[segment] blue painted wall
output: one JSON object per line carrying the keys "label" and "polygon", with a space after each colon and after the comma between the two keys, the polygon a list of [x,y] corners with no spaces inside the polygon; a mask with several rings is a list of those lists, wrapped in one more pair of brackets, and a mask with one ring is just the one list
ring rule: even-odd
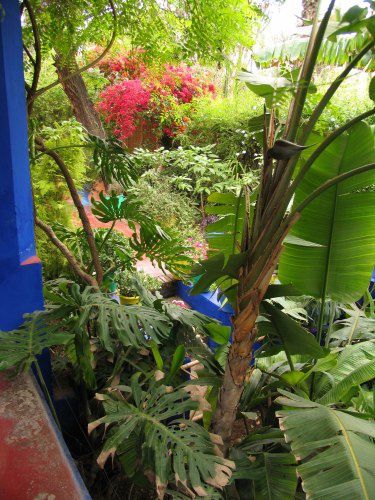
{"label": "blue painted wall", "polygon": [[0,23],[0,329],[9,330],[16,328],[22,323],[23,314],[43,307],[41,265],[35,254],[32,197],[28,158],[27,116],[23,69],[22,36],[18,0],[1,0],[2,9]]}

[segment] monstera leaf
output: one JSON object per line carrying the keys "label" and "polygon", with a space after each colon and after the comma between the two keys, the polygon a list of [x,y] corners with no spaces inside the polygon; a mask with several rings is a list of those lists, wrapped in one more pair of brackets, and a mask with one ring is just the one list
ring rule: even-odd
{"label": "monstera leaf", "polygon": [[114,138],[104,140],[92,135],[88,137],[94,147],[93,154],[93,161],[94,165],[100,174],[103,180],[108,184],[115,182],[119,183],[124,191],[126,189],[134,184],[138,176],[137,165],[132,155],[126,152],[121,144]]}
{"label": "monstera leaf", "polygon": [[103,451],[98,460],[102,466],[107,458],[134,436],[133,432],[136,430],[142,443],[142,455],[139,459],[150,464],[155,473],[155,479],[158,497],[162,498],[172,472],[175,476],[177,484],[188,489],[192,496],[198,495],[209,498],[210,486],[221,489],[227,484],[231,476],[234,463],[215,453],[214,443],[218,436],[213,436],[200,425],[191,421],[175,417],[198,408],[198,402],[189,398],[187,392],[180,390],[173,390],[165,386],[152,385],[144,392],[138,382],[138,378],[133,376],[131,383],[131,391],[134,401],[133,405],[125,400],[112,399],[108,396],[103,396],[106,416],[89,425],[91,429],[102,423],[112,425],[113,429],[105,443]]}
{"label": "monstera leaf", "polygon": [[[374,263],[375,247],[375,218],[373,213],[375,204],[375,192],[363,191],[366,186],[375,183],[375,169],[353,177],[325,191],[303,210],[300,218],[292,229],[291,235],[321,245],[320,247],[285,244],[285,250],[280,258],[279,278],[282,283],[291,284],[304,294],[316,297],[326,296],[335,300],[350,302],[359,298],[367,287],[370,273]],[[362,165],[371,164],[374,159],[374,137],[371,127],[364,122],[360,122],[335,140],[331,144],[316,160],[302,181],[296,192],[294,204],[297,205],[322,183],[337,175]]]}
{"label": "monstera leaf", "polygon": [[65,345],[75,337],[67,332],[58,332],[58,325],[51,325],[47,323],[45,315],[42,311],[37,311],[29,315],[25,315],[25,321],[18,329],[11,331],[0,331],[0,371],[15,368],[18,373],[28,371],[38,355],[42,353],[43,349],[56,345]]}

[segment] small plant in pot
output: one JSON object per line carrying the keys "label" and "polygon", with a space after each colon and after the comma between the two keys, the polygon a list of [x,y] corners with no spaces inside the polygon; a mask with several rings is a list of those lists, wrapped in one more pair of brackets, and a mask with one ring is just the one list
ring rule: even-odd
{"label": "small plant in pot", "polygon": [[140,298],[137,294],[132,284],[135,278],[148,290],[153,292],[161,288],[163,281],[160,279],[147,274],[142,271],[138,272],[135,269],[131,271],[123,271],[115,274],[115,281],[117,284],[117,290],[119,295],[120,303],[123,305],[132,305],[140,303]]}

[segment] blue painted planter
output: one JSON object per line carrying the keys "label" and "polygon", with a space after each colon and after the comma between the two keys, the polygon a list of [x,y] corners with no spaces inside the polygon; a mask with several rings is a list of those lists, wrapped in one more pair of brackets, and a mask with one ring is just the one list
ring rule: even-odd
{"label": "blue painted planter", "polygon": [[[193,309],[199,312],[219,321],[223,325],[232,327],[232,323],[231,319],[234,313],[232,306],[228,303],[223,305],[223,301],[218,298],[218,292],[207,292],[196,295],[189,295],[193,287],[185,284],[181,281],[177,281],[177,295],[183,300]],[[213,352],[220,345],[208,338],[207,344]],[[261,343],[258,342],[253,345],[253,353],[261,347]],[[232,337],[228,340],[232,343]],[[252,358],[251,365],[254,362]]]}

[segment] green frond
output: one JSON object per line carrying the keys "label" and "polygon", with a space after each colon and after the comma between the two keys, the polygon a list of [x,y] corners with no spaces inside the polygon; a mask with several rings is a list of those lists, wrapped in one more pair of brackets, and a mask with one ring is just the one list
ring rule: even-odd
{"label": "green frond", "polygon": [[42,353],[43,349],[56,345],[63,345],[72,340],[74,336],[65,332],[58,332],[59,325],[50,325],[46,320],[44,311],[37,311],[32,314],[25,315],[25,321],[19,328],[12,331],[0,331],[0,371],[15,368],[17,373],[23,372],[27,372],[30,368],[36,357]]}
{"label": "green frond", "polygon": [[324,404],[331,404],[345,401],[347,396],[353,388],[357,388],[362,384],[375,378],[375,341],[367,341],[352,345],[346,346],[338,356],[337,364],[328,373],[324,373],[318,380],[316,386],[316,393],[319,403]]}
{"label": "green frond", "polygon": [[50,318],[65,320],[76,328],[84,328],[90,320],[95,320],[97,324],[97,334],[104,347],[110,352],[114,352],[115,344],[117,339],[125,346],[141,347],[146,345],[150,339],[158,343],[169,335],[171,330],[171,323],[165,315],[151,307],[134,305],[124,306],[111,299],[105,294],[91,287],[86,287],[82,292],[78,284],[60,281],[57,286],[46,290],[45,294],[47,299],[53,304],[59,304],[58,308],[47,306]]}

